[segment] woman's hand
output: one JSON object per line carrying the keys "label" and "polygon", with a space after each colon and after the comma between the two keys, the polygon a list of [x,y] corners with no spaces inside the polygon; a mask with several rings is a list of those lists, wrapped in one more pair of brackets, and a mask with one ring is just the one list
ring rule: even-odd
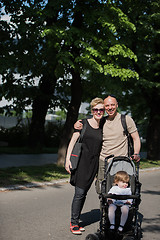
{"label": "woman's hand", "polygon": [[65,168],[68,173],[71,174],[70,168],[71,169],[72,168],[72,164],[71,164],[70,160],[66,160]]}

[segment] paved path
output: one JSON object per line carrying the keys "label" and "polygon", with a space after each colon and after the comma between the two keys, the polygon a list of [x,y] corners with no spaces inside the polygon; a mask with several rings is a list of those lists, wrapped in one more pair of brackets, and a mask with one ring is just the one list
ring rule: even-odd
{"label": "paved path", "polygon": [[[88,194],[87,199],[80,219],[84,222],[86,230],[81,236],[75,236],[69,231],[70,211],[74,188],[69,184],[63,184],[47,187],[26,189],[24,190],[4,192],[0,192],[0,240],[85,240],[85,236],[90,233],[94,233],[97,229],[99,224],[99,200],[95,192],[94,183]],[[140,180],[142,183],[142,200],[139,211],[143,217],[142,227],[143,231],[143,240],[159,240],[160,228],[160,206],[159,202],[160,188],[159,182],[160,170],[152,171],[140,172]]]}
{"label": "paved path", "polygon": [[25,166],[37,166],[47,164],[56,163],[57,161],[57,154],[0,154],[0,168],[14,167]]}
{"label": "paved path", "polygon": [[[0,168],[14,167],[25,166],[35,166],[49,164],[56,163],[57,161],[57,154],[0,154]],[[141,158],[146,158],[146,152],[140,152]]]}

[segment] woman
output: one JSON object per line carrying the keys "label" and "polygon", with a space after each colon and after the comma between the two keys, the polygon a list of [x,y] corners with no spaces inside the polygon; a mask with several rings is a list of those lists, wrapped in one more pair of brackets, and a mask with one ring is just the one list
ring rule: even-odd
{"label": "woman", "polygon": [[103,99],[99,98],[95,98],[90,102],[91,108],[91,112],[93,117],[89,119],[83,119],[81,123],[86,124],[86,129],[82,141],[82,151],[78,166],[75,172],[70,173],[72,166],[70,160],[70,156],[75,143],[80,135],[80,131],[76,129],[73,134],[67,150],[65,169],[71,174],[71,184],[75,186],[75,192],[74,197],[72,203],[71,214],[71,218],[70,229],[73,234],[83,234],[80,232],[84,231],[84,228],[79,226],[79,222],[80,216],[86,197],[88,191],[93,181],[98,170],[99,154],[101,149],[102,137],[102,129],[99,128],[100,119],[101,119],[104,113],[104,106]]}

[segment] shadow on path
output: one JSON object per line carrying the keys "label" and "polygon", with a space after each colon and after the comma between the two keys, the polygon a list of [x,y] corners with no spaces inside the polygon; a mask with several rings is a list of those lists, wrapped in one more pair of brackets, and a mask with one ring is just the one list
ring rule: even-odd
{"label": "shadow on path", "polygon": [[100,221],[100,210],[98,209],[92,209],[90,212],[82,213],[80,218],[82,222],[81,225],[83,226],[87,226],[97,222]]}

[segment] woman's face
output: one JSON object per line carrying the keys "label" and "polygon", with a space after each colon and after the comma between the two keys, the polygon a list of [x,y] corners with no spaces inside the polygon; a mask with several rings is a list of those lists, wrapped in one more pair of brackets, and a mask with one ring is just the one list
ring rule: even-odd
{"label": "woman's face", "polygon": [[92,109],[92,112],[93,116],[96,120],[100,120],[104,114],[105,109],[104,108],[104,104],[99,104],[95,105]]}

